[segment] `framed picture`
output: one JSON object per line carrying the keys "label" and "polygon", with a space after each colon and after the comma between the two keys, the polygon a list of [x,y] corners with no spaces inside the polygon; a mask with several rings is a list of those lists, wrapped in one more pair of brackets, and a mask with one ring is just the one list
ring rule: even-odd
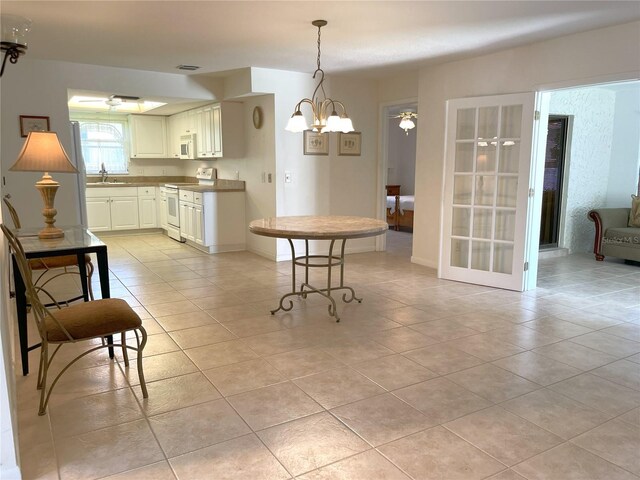
{"label": "framed picture", "polygon": [[329,151],[329,137],[328,133],[314,132],[310,130],[305,130],[303,136],[303,151],[304,155],[328,155]]}
{"label": "framed picture", "polygon": [[339,133],[338,140],[338,155],[343,156],[361,156],[361,132],[352,132],[350,133]]}
{"label": "framed picture", "polygon": [[36,131],[50,131],[49,116],[35,116],[19,115],[20,123],[20,131],[21,137],[27,137],[29,132]]}

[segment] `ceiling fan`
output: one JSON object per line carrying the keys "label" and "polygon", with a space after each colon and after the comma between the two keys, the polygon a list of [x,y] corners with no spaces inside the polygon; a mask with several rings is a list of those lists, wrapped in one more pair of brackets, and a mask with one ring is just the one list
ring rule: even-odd
{"label": "ceiling fan", "polygon": [[415,123],[412,119],[418,117],[418,113],[411,111],[403,111],[398,114],[389,118],[400,118],[401,120],[399,124],[399,127],[405,130],[406,135],[408,135],[408,130],[415,128]]}
{"label": "ceiling fan", "polygon": [[115,94],[111,94],[107,99],[101,98],[91,98],[83,99],[79,100],[79,103],[95,103],[99,101],[103,102],[111,108],[117,107],[123,103],[132,102],[138,103],[140,101],[140,97],[136,96],[123,95]]}

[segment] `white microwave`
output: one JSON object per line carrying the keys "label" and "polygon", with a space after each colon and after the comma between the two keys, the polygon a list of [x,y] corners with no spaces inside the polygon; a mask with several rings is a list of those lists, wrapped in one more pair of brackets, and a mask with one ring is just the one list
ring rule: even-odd
{"label": "white microwave", "polygon": [[195,133],[180,135],[180,159],[196,159],[196,142]]}

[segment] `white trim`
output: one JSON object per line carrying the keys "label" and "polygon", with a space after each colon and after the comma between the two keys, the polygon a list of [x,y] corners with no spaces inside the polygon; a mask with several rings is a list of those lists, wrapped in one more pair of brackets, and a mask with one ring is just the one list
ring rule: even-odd
{"label": "white trim", "polygon": [[415,256],[411,256],[411,263],[413,263],[427,267],[437,270],[438,268],[438,263],[436,262],[419,257]]}
{"label": "white trim", "polygon": [[541,84],[534,86],[534,91],[544,91],[568,89],[577,88],[585,86],[595,86],[600,84],[629,82],[640,80],[640,71],[632,71],[613,74],[608,74],[591,77],[561,81],[548,84]]}

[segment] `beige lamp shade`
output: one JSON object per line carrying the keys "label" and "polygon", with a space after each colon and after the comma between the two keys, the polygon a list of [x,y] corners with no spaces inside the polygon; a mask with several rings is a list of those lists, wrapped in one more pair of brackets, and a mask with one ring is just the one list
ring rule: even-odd
{"label": "beige lamp shade", "polygon": [[58,172],[75,173],[79,172],[71,162],[55,132],[38,132],[34,131],[29,133],[26,141],[15,163],[9,170],[14,171]]}

